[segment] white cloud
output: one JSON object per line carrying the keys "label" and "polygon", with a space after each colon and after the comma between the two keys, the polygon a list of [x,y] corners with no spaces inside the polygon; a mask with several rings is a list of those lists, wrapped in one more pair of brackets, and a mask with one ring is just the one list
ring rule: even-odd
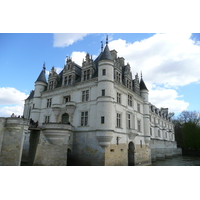
{"label": "white cloud", "polygon": [[0,111],[0,117],[10,117],[12,113],[15,113],[16,116],[21,115],[23,114],[23,110],[24,100],[29,96],[22,92],[14,88],[8,87],[3,87],[1,88],[0,89],[0,106],[1,104]]}
{"label": "white cloud", "polygon": [[0,117],[10,117],[12,114],[13,112],[16,116],[20,116],[18,115],[22,116],[23,114],[23,106],[15,105],[17,106],[7,106],[0,108]]}
{"label": "white cloud", "polygon": [[10,105],[17,104],[21,106],[25,105],[24,104],[24,101],[22,100],[24,100],[29,96],[22,92],[21,92],[18,90],[14,88],[8,87],[3,87],[1,88],[0,89],[0,105]]}
{"label": "white cloud", "polygon": [[82,66],[83,59],[85,59],[86,53],[87,52],[78,52],[74,51],[74,53],[73,51],[70,57],[72,57],[72,61],[73,61],[79,65]]}
{"label": "white cloud", "polygon": [[109,46],[110,50],[115,49],[118,51],[118,56],[126,58],[125,62],[129,62],[132,69],[133,75],[142,71],[143,78],[149,90],[150,98],[151,103],[158,107],[168,107],[171,111],[176,112],[181,112],[182,110],[186,110],[190,103],[181,100],[177,93],[175,89],[180,86],[184,86],[194,82],[199,82],[200,80],[199,73],[200,75],[200,48],[199,43],[191,39],[191,34],[183,33],[185,34],[156,34],[149,38],[139,41],[133,43],[129,43],[124,40],[120,39],[109,42]]}
{"label": "white cloud", "polygon": [[149,93],[149,101],[154,105],[159,108],[163,107],[165,108],[169,108],[169,112],[173,112],[178,113],[182,112],[183,110],[187,110],[187,108],[189,105],[189,103],[182,100],[178,99],[182,97],[183,96],[178,96],[178,93],[174,90],[172,89],[158,88],[155,90],[150,90]]}
{"label": "white cloud", "polygon": [[[59,74],[63,69],[64,68],[56,67],[55,66],[56,73]],[[47,81],[48,79],[48,78],[50,71],[46,70],[45,72],[47,76]]]}
{"label": "white cloud", "polygon": [[190,40],[191,34],[182,34],[157,34],[147,39],[137,42],[132,43],[128,43],[124,40],[120,39],[109,42],[109,46],[110,50],[115,49],[118,51],[118,56],[123,57],[129,62],[132,68],[133,75],[134,73],[142,71],[145,82],[151,85],[154,83],[158,84],[162,84],[166,87],[177,86],[183,86],[199,80],[200,68],[200,46],[195,43],[191,38]]}
{"label": "white cloud", "polygon": [[81,40],[87,35],[89,34],[87,33],[55,33],[54,36],[54,41],[53,46],[56,47],[66,47],[73,44],[75,42],[79,40]]}
{"label": "white cloud", "polygon": [[[85,61],[85,57],[87,53],[83,51],[84,52],[79,52],[76,51],[72,52],[72,53],[70,57],[72,57],[72,61],[73,61],[79,65],[82,66],[83,58]],[[92,55],[92,59],[95,60],[97,56],[96,55]]]}

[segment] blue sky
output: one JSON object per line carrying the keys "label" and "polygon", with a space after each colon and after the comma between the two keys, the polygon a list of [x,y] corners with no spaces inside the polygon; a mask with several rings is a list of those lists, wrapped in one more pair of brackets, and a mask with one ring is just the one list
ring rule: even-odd
{"label": "blue sky", "polygon": [[[170,111],[178,113],[184,110],[195,110],[199,111],[199,104],[200,94],[199,90],[200,76],[200,34],[187,34],[189,33],[176,34],[134,33],[108,33],[110,50],[115,49],[118,53],[118,57],[125,57],[125,63],[129,62],[132,69],[133,78],[136,73],[140,74],[142,70],[144,80],[149,90],[150,96],[150,102],[159,108],[162,107],[168,107]],[[34,83],[41,71],[44,61],[46,64],[47,76],[53,65],[59,71],[64,67],[66,56],[71,56],[73,60],[80,65],[87,52],[94,58],[99,55],[101,47],[101,41],[105,43],[107,33],[91,33],[93,34],[79,33],[75,34],[71,33],[64,34],[38,33],[0,33],[0,40],[0,116],[8,116],[13,112],[18,115],[22,115],[23,106],[24,100],[34,88]]]}

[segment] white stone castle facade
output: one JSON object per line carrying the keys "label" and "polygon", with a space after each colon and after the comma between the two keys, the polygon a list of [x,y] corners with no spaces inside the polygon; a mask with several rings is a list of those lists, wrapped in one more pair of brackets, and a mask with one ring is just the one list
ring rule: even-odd
{"label": "white stone castle facade", "polygon": [[94,61],[91,56],[87,54],[81,66],[77,65],[71,58],[68,58],[61,73],[57,74],[53,66],[46,82],[45,73],[45,66],[35,83],[35,89],[25,101],[24,112],[24,118],[38,122],[38,126],[29,129],[33,138],[34,133],[39,133],[38,138],[38,144],[32,159],[32,165],[107,165],[150,165],[152,161],[159,159],[163,159],[174,156],[181,153],[177,148],[174,135],[174,126],[168,114],[168,109],[158,109],[148,101],[148,90],[141,76],[140,81],[137,73],[133,79],[129,63],[125,64],[125,58],[117,56],[117,50],[110,51],[107,42],[105,47],[97,58]]}

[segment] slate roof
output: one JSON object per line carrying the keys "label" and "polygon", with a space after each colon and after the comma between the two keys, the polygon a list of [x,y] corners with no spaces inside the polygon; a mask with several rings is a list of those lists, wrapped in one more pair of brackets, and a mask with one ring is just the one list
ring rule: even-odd
{"label": "slate roof", "polygon": [[43,69],[37,79],[36,82],[40,82],[38,81],[42,82],[47,83],[45,74],[45,70]]}
{"label": "slate roof", "polygon": [[99,62],[101,60],[113,60],[113,58],[108,47],[108,45],[106,45],[102,54],[100,54]]}
{"label": "slate roof", "polygon": [[34,97],[34,91],[33,89],[30,93],[30,94],[26,100],[31,99]]}
{"label": "slate roof", "polygon": [[141,76],[140,85],[140,90],[148,90]]}

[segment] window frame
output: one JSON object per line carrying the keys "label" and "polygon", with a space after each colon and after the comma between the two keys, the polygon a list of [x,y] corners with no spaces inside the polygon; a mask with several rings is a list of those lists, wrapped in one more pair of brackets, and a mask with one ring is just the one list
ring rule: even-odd
{"label": "window frame", "polygon": [[117,103],[121,104],[121,93],[117,92]]}
{"label": "window frame", "polygon": [[121,121],[122,117],[121,113],[117,113],[116,118],[116,123],[117,121],[116,126],[117,128],[121,128]]}
{"label": "window frame", "polygon": [[48,98],[47,101],[46,107],[49,108],[51,107],[52,103],[52,98]]}
{"label": "window frame", "polygon": [[90,112],[86,111],[82,111],[81,114],[81,126],[88,126],[88,113]]}
{"label": "window frame", "polygon": [[128,106],[132,107],[133,105],[133,96],[129,94],[128,95]]}

